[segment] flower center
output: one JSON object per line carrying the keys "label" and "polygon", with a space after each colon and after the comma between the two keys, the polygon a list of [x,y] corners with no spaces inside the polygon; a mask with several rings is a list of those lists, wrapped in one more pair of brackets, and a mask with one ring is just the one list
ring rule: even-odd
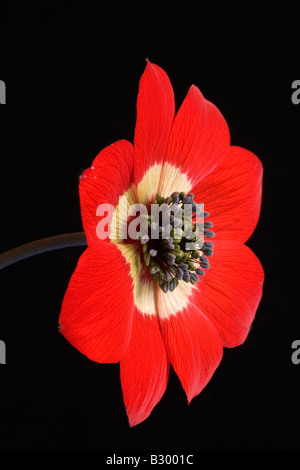
{"label": "flower center", "polygon": [[204,237],[211,238],[216,234],[209,230],[213,226],[212,222],[204,221],[210,214],[204,210],[204,203],[197,204],[192,193],[186,195],[182,192],[174,192],[168,197],[163,197],[158,192],[155,200],[151,206],[151,215],[143,216],[142,235],[139,240],[142,246],[142,252],[144,263],[149,269],[152,278],[164,292],[173,291],[181,281],[188,283],[195,284],[210,266],[207,258],[213,255],[213,243],[209,241],[204,242]]}

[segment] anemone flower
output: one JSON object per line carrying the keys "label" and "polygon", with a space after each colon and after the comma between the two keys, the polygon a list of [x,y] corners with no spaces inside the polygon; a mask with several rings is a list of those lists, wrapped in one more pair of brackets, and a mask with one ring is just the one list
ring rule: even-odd
{"label": "anemone flower", "polygon": [[[148,62],[139,85],[134,145],[123,139],[103,149],[81,177],[79,187],[83,226],[88,246],[80,258],[64,297],[59,321],[60,331],[69,342],[91,360],[101,363],[120,363],[120,374],[124,401],[130,425],[136,425],[147,418],[166,390],[170,363],[178,376],[189,403],[208,383],[221,360],[224,347],[234,347],[243,343],[247,336],[261,298],[264,273],[259,260],[245,244],[257,224],[261,205],[262,167],[260,160],[251,152],[236,146],[230,146],[230,135],[225,119],[213,104],[205,99],[197,87],[192,84],[176,116],[173,91],[167,74],[157,65]],[[120,236],[120,227],[125,230],[133,219],[129,208],[135,204],[155,205],[171,214],[168,237],[162,237],[164,228],[159,217],[156,227],[159,236],[152,240],[150,231],[153,227],[151,216],[145,216],[146,234],[133,238]],[[189,219],[193,239],[196,243],[193,249],[186,249],[187,240],[181,217],[175,214],[186,202],[192,206],[192,215]],[[200,226],[195,223],[195,206],[201,207],[203,222]],[[176,216],[180,224],[175,227]],[[200,233],[201,244],[196,237]]]}

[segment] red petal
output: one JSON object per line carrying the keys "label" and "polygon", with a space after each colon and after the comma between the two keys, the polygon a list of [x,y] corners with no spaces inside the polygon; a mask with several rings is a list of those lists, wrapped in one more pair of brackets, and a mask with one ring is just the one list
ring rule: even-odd
{"label": "red petal", "polygon": [[161,331],[170,361],[181,382],[187,396],[189,403],[195,396],[199,394],[209,381],[220,362],[223,352],[222,344],[219,336],[213,324],[196,308],[191,304],[186,308],[174,315],[170,315],[169,318],[160,318]]}
{"label": "red petal", "polygon": [[[79,187],[82,219],[84,230],[89,244],[99,240],[96,233],[97,226],[101,219],[100,215],[96,215],[97,208],[101,204],[111,204],[111,209],[117,205],[119,201],[119,197],[128,189],[131,184],[131,174],[133,163],[133,148],[132,144],[125,140],[121,140],[103,149],[94,160],[92,166],[84,172],[81,178]],[[106,240],[109,241],[108,235]]]}
{"label": "red petal", "polygon": [[186,174],[194,186],[197,183],[221,164],[229,148],[230,137],[227,123],[217,108],[211,103],[205,99],[199,89],[193,85],[190,89],[177,114],[173,124],[170,136],[166,160],[182,170],[180,171]]}
{"label": "red petal", "polygon": [[203,202],[205,206],[205,210],[209,212],[211,221],[214,223],[214,230],[216,235],[216,239],[224,239],[239,241],[243,243],[250,237],[257,223],[259,216],[261,204],[262,180],[263,169],[260,160],[251,152],[239,147],[231,147],[229,153],[223,162],[218,168],[199,183],[192,191],[195,195],[195,199],[198,203]]}
{"label": "red petal", "polygon": [[135,184],[139,183],[148,169],[156,163],[161,163],[164,157],[169,136],[174,117],[175,109],[173,89],[166,73],[157,65],[148,62],[144,72],[140,80],[137,102],[137,116],[134,139],[135,161]]}
{"label": "red petal", "polygon": [[131,426],[137,425],[148,417],[154,407],[160,400],[166,389],[168,378],[169,364],[161,335],[157,318],[155,315],[143,315],[135,308],[133,322],[132,333],[129,347],[121,362],[121,379],[123,394],[129,422]]}
{"label": "red petal", "polygon": [[224,346],[229,347],[237,346],[243,343],[247,336],[261,298],[264,275],[262,267],[259,261],[252,251],[246,246],[240,243],[225,241],[215,241],[214,254],[210,259],[210,269],[206,271],[206,275],[195,284],[196,288],[193,292],[194,296],[193,301],[202,312],[213,322],[219,333],[222,339]]}
{"label": "red petal", "polygon": [[129,343],[132,323],[133,303],[133,290],[129,266],[116,245],[99,241],[97,245],[90,246],[81,256],[75,271],[72,276],[63,301],[59,322],[60,326],[60,331],[72,345],[92,360],[99,362],[118,362],[127,349]]}

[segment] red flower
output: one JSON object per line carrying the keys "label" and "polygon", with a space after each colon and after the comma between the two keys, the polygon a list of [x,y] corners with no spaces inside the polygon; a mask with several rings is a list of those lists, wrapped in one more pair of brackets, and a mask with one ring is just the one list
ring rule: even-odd
{"label": "red flower", "polygon": [[[148,62],[139,87],[134,145],[124,140],[119,141],[101,151],[90,168],[83,173],[79,186],[83,225],[89,246],[80,258],[65,295],[59,320],[61,333],[81,352],[91,359],[101,363],[120,363],[122,390],[130,424],[135,425],[146,419],[166,390],[170,362],[181,381],[189,402],[206,386],[220,362],[224,347],[234,347],[245,341],[261,298],[264,273],[260,262],[245,243],[252,233],[258,221],[261,203],[262,165],[255,155],[243,148],[230,146],[230,137],[226,122],[216,107],[205,99],[197,87],[193,84],[175,117],[173,91],[167,75],[161,68]],[[118,234],[113,238],[99,239],[105,230],[98,225],[102,218],[97,208],[102,204],[112,204],[115,209],[110,218],[109,231],[119,223],[127,228],[128,220],[122,220],[120,208],[122,201],[126,204],[159,202],[179,207],[187,196],[189,202],[196,200],[202,203],[214,224],[215,237],[213,243],[206,242],[200,251],[185,251],[174,234],[171,240],[156,240],[155,250],[150,240],[123,240]],[[203,233],[206,238],[214,235],[209,229],[212,224],[206,222]]]}

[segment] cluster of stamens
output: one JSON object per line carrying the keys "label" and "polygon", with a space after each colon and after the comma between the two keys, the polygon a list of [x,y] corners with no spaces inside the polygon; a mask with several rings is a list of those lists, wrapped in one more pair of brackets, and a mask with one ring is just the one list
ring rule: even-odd
{"label": "cluster of stamens", "polygon": [[215,233],[209,230],[213,226],[212,222],[203,220],[211,215],[203,209],[205,204],[197,204],[192,193],[186,195],[182,192],[174,192],[168,197],[163,197],[158,192],[153,203],[158,209],[156,216],[151,215],[143,216],[143,234],[139,239],[142,246],[142,254],[145,265],[149,268],[151,277],[165,293],[172,291],[178,286],[179,281],[194,284],[199,280],[199,276],[204,276],[205,272],[210,266],[208,258],[213,255],[213,243],[209,241],[204,242],[204,238],[213,238]]}

